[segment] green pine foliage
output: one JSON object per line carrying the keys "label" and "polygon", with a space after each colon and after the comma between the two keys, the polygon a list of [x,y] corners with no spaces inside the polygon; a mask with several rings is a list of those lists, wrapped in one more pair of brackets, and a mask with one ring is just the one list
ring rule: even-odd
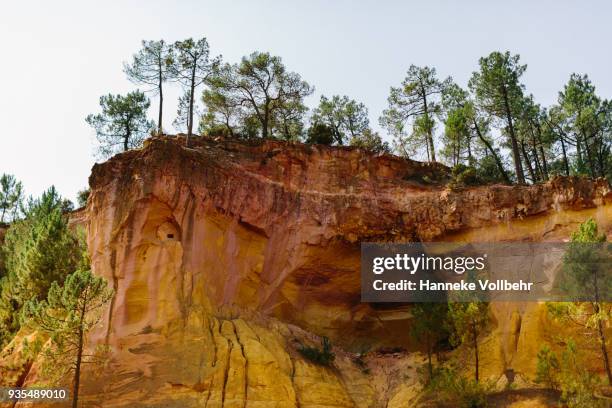
{"label": "green pine foliage", "polygon": [[0,177],[0,224],[14,220],[18,218],[23,198],[23,187],[21,182],[17,181],[13,175],[7,174],[3,174]]}
{"label": "green pine foliage", "polygon": [[410,329],[410,334],[417,342],[425,347],[427,358],[427,372],[430,379],[433,378],[434,371],[433,356],[438,351],[437,347],[440,342],[449,337],[448,328],[446,324],[449,309],[447,303],[416,303],[410,307],[412,317]]}
{"label": "green pine foliage", "polygon": [[346,144],[351,139],[363,134],[369,127],[368,110],[364,104],[351,99],[347,96],[334,95],[331,99],[322,95],[319,104],[313,111],[311,120],[315,123],[321,123],[327,125],[332,131],[335,143],[342,145]]}
{"label": "green pine foliage", "polygon": [[391,153],[391,149],[387,142],[384,141],[378,133],[368,128],[363,131],[363,132],[352,137],[350,141],[350,145],[356,147],[375,153]]}
{"label": "green pine foliage", "polygon": [[280,57],[264,52],[255,52],[242,58],[239,64],[226,63],[216,66],[207,82],[210,88],[204,95],[203,100],[206,106],[206,116],[205,127],[211,129],[226,128],[228,133],[243,138],[259,137],[264,138],[277,138],[287,140],[296,140],[302,136],[303,117],[307,109],[303,103],[304,98],[312,94],[314,89],[296,73],[288,70]]}
{"label": "green pine foliage", "polygon": [[84,188],[86,189],[80,190],[77,194],[77,201],[79,208],[82,208],[86,206],[90,193],[91,192],[89,188]]}
{"label": "green pine foliage", "polygon": [[462,346],[471,351],[472,359],[472,363],[474,366],[474,379],[477,383],[480,378],[479,372],[480,366],[480,355],[479,346],[481,341],[490,322],[490,314],[488,302],[472,301],[470,302],[452,302],[448,304],[448,314],[451,333],[451,343],[456,346]]}
{"label": "green pine foliage", "polygon": [[558,390],[560,385],[557,377],[557,373],[560,368],[560,363],[556,354],[547,346],[543,346],[537,354],[536,383],[543,384],[548,388]]}
{"label": "green pine foliage", "polygon": [[83,239],[69,229],[67,217],[62,213],[66,203],[52,186],[38,200],[31,200],[26,206],[24,219],[13,223],[7,232],[4,244],[1,249],[4,266],[6,271],[0,282],[0,343],[5,343],[21,326],[20,313],[25,303],[32,299],[41,300],[45,299],[53,281],[62,284],[68,275],[83,266],[86,261]]}
{"label": "green pine foliage", "polygon": [[114,95],[110,94],[100,97],[100,106],[103,112],[96,114],[91,114],[86,117],[86,122],[95,129],[97,139],[99,143],[99,156],[106,158],[123,151],[140,147],[144,140],[155,127],[155,123],[147,119],[147,111],[150,105],[150,101],[143,92],[137,90],[124,95]]}
{"label": "green pine foliage", "polygon": [[314,123],[308,130],[307,136],[306,143],[310,144],[314,144],[331,145],[334,143],[334,136],[332,128],[325,124],[321,123]]}
{"label": "green pine foliage", "polygon": [[494,384],[487,382],[480,382],[462,376],[455,367],[437,367],[431,376],[428,374],[422,382],[424,383],[424,398],[436,403],[445,407],[470,408],[482,408],[487,407],[487,395],[492,392],[494,388]]}
{"label": "green pine foliage", "polygon": [[103,278],[94,276],[89,270],[78,270],[68,275],[62,285],[56,281],[52,282],[45,300],[32,299],[25,304],[23,315],[34,327],[41,330],[49,336],[50,342],[42,348],[45,364],[43,371],[56,384],[68,374],[73,373],[73,390],[72,394],[73,402],[73,408],[77,406],[80,377],[82,365],[86,363],[99,362],[100,357],[99,353],[88,353],[85,349],[86,334],[100,321],[102,309],[110,299],[113,293]]}
{"label": "green pine foliage", "polygon": [[579,229],[572,234],[570,246],[564,256],[563,268],[559,278],[559,286],[564,293],[576,301],[570,302],[551,302],[547,303],[548,312],[552,318],[564,324],[574,326],[583,337],[584,341],[593,343],[594,348],[599,350],[603,368],[606,374],[608,383],[612,385],[612,369],[610,365],[608,332],[612,314],[612,303],[605,301],[611,297],[612,285],[608,270],[612,259],[612,246],[606,242],[606,235],[599,233],[597,225],[593,219],[589,219],[580,225]]}
{"label": "green pine foliage", "polygon": [[568,339],[564,350],[559,355],[551,350],[548,346],[543,346],[538,353],[537,361],[536,382],[549,388],[561,391],[561,402],[569,408],[601,408],[609,406],[606,401],[596,396],[602,380],[595,374],[587,370],[583,354],[572,339]]}

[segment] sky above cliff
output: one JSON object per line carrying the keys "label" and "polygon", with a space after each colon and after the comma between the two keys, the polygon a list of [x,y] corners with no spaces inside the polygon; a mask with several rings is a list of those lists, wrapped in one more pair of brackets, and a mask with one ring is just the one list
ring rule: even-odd
{"label": "sky above cliff", "polygon": [[[518,53],[528,68],[523,81],[538,102],[547,105],[555,102],[557,94],[572,72],[588,73],[602,97],[612,98],[612,56],[608,43],[612,37],[612,4],[605,1],[433,1],[326,1],[322,0],[294,1],[107,1],[101,2],[69,1],[22,1],[3,4],[0,14],[0,35],[3,55],[0,67],[0,172],[15,174],[24,184],[28,193],[37,195],[53,183],[68,198],[75,199],[77,191],[84,188],[94,161],[94,134],[84,121],[86,114],[99,111],[98,98],[105,93],[124,93],[136,88],[123,75],[122,66],[139,48],[141,39],[164,39],[169,42],[190,37],[207,37],[213,54],[222,54],[225,61],[234,62],[255,50],[268,51],[282,57],[287,67],[315,86],[317,92],[306,101],[312,107],[322,95],[345,94],[368,105],[372,126],[378,130],[378,117],[385,107],[389,88],[400,83],[410,64],[435,66],[441,77],[451,75],[461,86],[466,84],[480,57],[496,49]],[[176,88],[167,94],[164,122],[169,123],[175,118],[176,102],[180,90]]]}

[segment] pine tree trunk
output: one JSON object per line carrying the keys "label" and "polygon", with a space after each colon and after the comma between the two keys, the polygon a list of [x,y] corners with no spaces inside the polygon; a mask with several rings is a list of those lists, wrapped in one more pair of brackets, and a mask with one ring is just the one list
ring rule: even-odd
{"label": "pine tree trunk", "polygon": [[[604,367],[606,371],[609,386],[612,385],[612,372],[610,366],[608,354],[606,346],[606,338],[601,319],[597,318],[597,325],[602,356],[604,363]],[[599,298],[598,276],[596,272],[594,275],[595,283],[595,295],[594,310],[596,314],[600,314],[601,308]]]}
{"label": "pine tree trunk", "polygon": [[158,124],[158,132],[161,136],[162,132],[162,128],[163,108],[163,81],[161,69],[160,68],[159,77],[159,103]]}
{"label": "pine tree trunk", "polygon": [[521,149],[525,163],[526,168],[527,167],[528,171],[533,183],[537,181],[535,172],[532,165],[529,157],[527,151],[526,151],[524,142],[521,141],[520,144]]}
{"label": "pine tree trunk", "polygon": [[563,135],[561,135],[560,138],[562,149],[563,159],[565,172],[567,177],[569,177],[570,173],[567,155],[565,144],[563,137]]}
{"label": "pine tree trunk", "polygon": [[126,134],[124,137],[124,141],[123,146],[124,152],[129,150],[129,140],[131,137],[131,131],[128,126],[128,129],[126,130]]}
{"label": "pine tree trunk", "polygon": [[472,332],[473,344],[475,356],[475,379],[477,383],[479,380],[479,356],[478,347],[477,334],[476,323],[472,321]]}
{"label": "pine tree trunk", "polygon": [[596,177],[596,173],[590,149],[587,138],[585,135],[584,140],[584,145],[585,151],[587,158],[587,163],[589,167],[591,175],[591,177]]}
{"label": "pine tree trunk", "polygon": [[549,179],[548,166],[544,150],[542,144],[542,135],[541,124],[539,121],[537,124],[538,144],[538,148],[541,156],[542,166],[543,176],[546,181]]}
{"label": "pine tree trunk", "polygon": [[431,338],[430,340],[429,335],[427,335],[427,347],[428,365],[429,379],[431,382],[433,375],[433,371],[432,356],[433,352],[431,342]]}
{"label": "pine tree trunk", "polygon": [[540,163],[540,159],[538,153],[536,139],[534,132],[531,129],[531,145],[532,155],[534,162],[535,170],[538,181],[546,179],[545,178],[544,172]]}
{"label": "pine tree trunk", "polygon": [[[262,138],[266,139],[268,136],[269,128],[268,130],[269,116],[269,100],[267,97],[266,100],[264,107],[264,113],[262,127]],[[341,140],[339,140],[339,144],[342,144]]]}
{"label": "pine tree trunk", "polygon": [[544,175],[545,180],[549,180],[548,166],[546,158],[545,153],[542,146],[540,144],[539,148],[542,162],[542,168]]}
{"label": "pine tree trunk", "polygon": [[77,359],[75,369],[73,391],[72,408],[77,408],[78,404],[78,398],[80,382],[80,374],[82,357],[83,345],[83,336],[82,329],[79,329],[79,339],[77,355]]}
{"label": "pine tree trunk", "polygon": [[193,113],[194,103],[195,81],[196,64],[194,61],[194,66],[192,70],[192,73],[190,91],[189,111],[188,118],[188,132],[186,140],[186,147],[189,147],[189,140],[192,135],[193,127]]}
{"label": "pine tree trunk", "polygon": [[[584,163],[584,161],[582,151],[582,146],[580,140],[580,136],[578,135],[576,135],[576,148],[577,160],[578,165],[582,166]],[[582,169],[580,168],[577,170],[579,171]]]}
{"label": "pine tree trunk", "polygon": [[432,162],[436,162],[435,149],[433,139],[432,128],[429,124],[429,116],[427,98],[426,98],[424,89],[422,90],[423,100],[423,104],[424,114],[426,119],[427,125],[427,142],[428,144]]}
{"label": "pine tree trunk", "polygon": [[73,384],[73,391],[72,408],[77,408],[78,404],[78,398],[80,382],[80,375],[84,342],[84,336],[83,327],[85,316],[86,301],[83,301],[83,305],[80,312],[80,316],[78,332],[78,342],[77,357],[75,366],[75,370]]}
{"label": "pine tree trunk", "polygon": [[511,144],[513,157],[518,184],[525,184],[525,180],[517,139],[515,134],[511,112],[509,103],[508,98],[507,91],[504,86],[502,90],[504,101],[506,116],[508,124],[508,128],[511,140]]}
{"label": "pine tree trunk", "polygon": [[479,127],[475,119],[472,119],[474,127],[479,138],[485,145],[493,157],[502,176],[504,180],[507,184],[512,184],[504,168],[500,158],[495,151],[490,143],[486,139],[481,132]]}
{"label": "pine tree trunk", "polygon": [[607,376],[609,386],[612,385],[612,371],[610,365],[606,344],[606,339],[605,332],[601,320],[598,320],[598,331],[600,339],[601,349],[602,353],[602,357],[604,361],[604,365]]}

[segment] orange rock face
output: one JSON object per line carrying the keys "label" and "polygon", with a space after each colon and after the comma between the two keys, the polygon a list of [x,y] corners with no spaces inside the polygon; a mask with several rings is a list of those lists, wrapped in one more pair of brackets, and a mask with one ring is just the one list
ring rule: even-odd
{"label": "orange rock face", "polygon": [[[403,406],[415,396],[415,376],[408,380],[392,380],[421,361],[419,353],[373,361],[371,373],[355,364],[352,352],[384,346],[417,347],[408,340],[409,310],[406,306],[378,307],[360,302],[360,241],[447,241],[556,240],[565,238],[577,224],[592,216],[610,233],[612,226],[612,194],[606,181],[562,177],[538,186],[484,186],[453,191],[440,184],[425,184],[446,171],[442,166],[413,162],[386,155],[375,156],[354,148],[334,148],[269,141],[252,145],[227,141],[199,140],[189,150],[176,138],[153,138],[141,150],[127,152],[94,167],[90,180],[91,194],[87,209],[88,242],[94,271],[107,279],[116,291],[102,326],[89,341],[111,345],[111,366],[100,380],[85,382],[85,396],[91,401],[105,401],[104,406],[352,407]],[[524,305],[511,304],[496,307],[497,328],[487,343],[483,373],[496,379],[508,368],[530,375],[537,351],[525,328],[537,337],[544,330],[539,305]],[[310,333],[331,338],[337,356],[334,369],[313,364],[297,353],[298,343],[316,344],[319,340]]]}

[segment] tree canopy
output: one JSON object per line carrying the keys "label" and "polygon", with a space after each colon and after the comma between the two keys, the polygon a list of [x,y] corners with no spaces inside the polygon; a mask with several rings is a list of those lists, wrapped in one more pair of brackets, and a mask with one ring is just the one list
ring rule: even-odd
{"label": "tree canopy", "polygon": [[25,303],[32,299],[44,300],[53,282],[63,283],[66,276],[82,266],[86,257],[83,240],[70,229],[64,211],[66,201],[60,196],[55,188],[51,186],[40,198],[31,200],[24,205],[24,217],[11,225],[6,234],[4,243],[0,249],[5,270],[5,276],[0,276],[0,344],[20,327],[19,315]]}
{"label": "tree canopy", "polygon": [[312,123],[321,123],[326,125],[333,131],[334,141],[340,145],[345,144],[357,136],[362,134],[369,129],[369,125],[368,110],[364,104],[351,99],[347,96],[334,95],[331,99],[321,95],[319,104],[313,111],[311,119]]}
{"label": "tree canopy", "polygon": [[63,284],[54,281],[48,291],[47,299],[41,300],[32,299],[26,304],[24,314],[36,327],[47,333],[50,337],[50,343],[42,350],[46,358],[46,371],[59,380],[67,374],[73,373],[72,390],[72,407],[77,408],[78,402],[82,364],[95,361],[95,354],[86,354],[85,349],[86,334],[100,321],[102,309],[110,299],[113,293],[104,278],[95,276],[88,270],[77,270],[68,276]]}
{"label": "tree canopy", "polygon": [[[380,120],[381,125],[387,129],[391,134],[396,136],[397,149],[405,155],[411,155],[423,145],[426,150],[427,160],[436,161],[436,149],[434,139],[434,131],[436,123],[436,116],[440,111],[441,107],[440,102],[442,94],[446,87],[450,85],[451,79],[439,80],[435,68],[410,65],[405,78],[399,87],[391,87],[388,99],[388,108],[383,113]],[[411,121],[412,128],[407,130],[407,125]]]}
{"label": "tree canopy", "polygon": [[[297,73],[289,70],[280,57],[257,50],[236,63],[224,62],[220,56],[213,58],[206,37],[167,43],[163,40],[145,41],[124,70],[132,82],[150,87],[144,90],[159,96],[157,133],[162,133],[163,92],[167,83],[178,83],[184,90],[178,101],[177,116],[173,124],[178,131],[187,133],[187,146],[194,133],[194,122],[200,135],[244,139],[271,138],[312,143],[354,146],[374,152],[390,152],[404,157],[441,162],[452,167],[453,185],[488,183],[540,183],[558,175],[582,175],[612,178],[612,102],[597,95],[595,86],[586,74],[572,74],[553,106],[542,106],[521,81],[527,69],[518,55],[507,51],[494,51],[478,60],[477,67],[466,85],[459,85],[450,77],[439,77],[436,67],[411,65],[399,86],[390,88],[387,104],[377,123],[388,133],[383,135],[370,126],[368,106],[345,95],[320,96],[316,105],[310,105],[307,99],[315,89]],[[89,116],[86,120],[96,129],[102,157],[138,146],[153,126],[145,117],[150,103],[139,90],[125,96],[108,95],[101,98],[103,113]]]}
{"label": "tree canopy", "polygon": [[187,113],[187,144],[189,144],[189,139],[193,134],[194,110],[196,88],[207,82],[215,69],[220,62],[220,57],[210,59],[210,49],[206,37],[197,40],[190,38],[182,41],[178,41],[174,43],[172,54],[168,60],[169,72],[172,79],[180,83],[185,89],[188,100],[186,109]]}
{"label": "tree canopy", "polygon": [[474,72],[469,82],[469,86],[475,96],[476,101],[481,109],[490,115],[491,119],[497,119],[503,126],[502,131],[508,138],[514,164],[515,174],[519,183],[524,184],[525,180],[519,147],[518,139],[515,128],[515,123],[520,113],[524,87],[520,82],[520,78],[528,66],[520,64],[520,55],[512,55],[508,52],[493,52],[489,55],[479,59],[479,71]]}
{"label": "tree canopy", "polygon": [[7,221],[15,220],[17,218],[24,195],[22,183],[16,180],[15,176],[8,174],[3,174],[0,177],[0,223]]}
{"label": "tree canopy", "polygon": [[141,146],[143,141],[154,127],[154,123],[146,118],[147,110],[150,106],[150,102],[143,92],[136,90],[124,96],[110,94],[100,97],[100,105],[103,111],[98,114],[91,114],[86,118],[86,122],[95,129],[99,146],[99,152],[103,157],[108,157],[116,153]]}
{"label": "tree canopy", "polygon": [[[313,92],[313,88],[296,73],[288,71],[280,58],[266,53],[256,52],[242,59],[239,64],[224,64],[217,69],[210,80],[210,90],[205,96],[204,100],[207,105],[207,112],[213,115],[213,119],[221,113],[222,120],[215,123],[228,127],[228,132],[236,134],[236,129],[229,129],[236,119],[247,125],[255,126],[258,135],[263,138],[276,137],[291,139],[302,126],[302,116],[305,110],[302,100]],[[251,134],[252,130],[242,130],[243,134]],[[231,114],[233,120],[228,120]]]}
{"label": "tree canopy", "polygon": [[163,103],[164,97],[163,90],[163,86],[169,77],[169,67],[171,64],[172,49],[163,39],[158,41],[142,41],[142,49],[133,55],[131,64],[124,63],[124,71],[130,80],[135,83],[141,85],[147,85],[152,87],[151,91],[159,97],[158,120],[157,125],[158,133],[163,133]]}

